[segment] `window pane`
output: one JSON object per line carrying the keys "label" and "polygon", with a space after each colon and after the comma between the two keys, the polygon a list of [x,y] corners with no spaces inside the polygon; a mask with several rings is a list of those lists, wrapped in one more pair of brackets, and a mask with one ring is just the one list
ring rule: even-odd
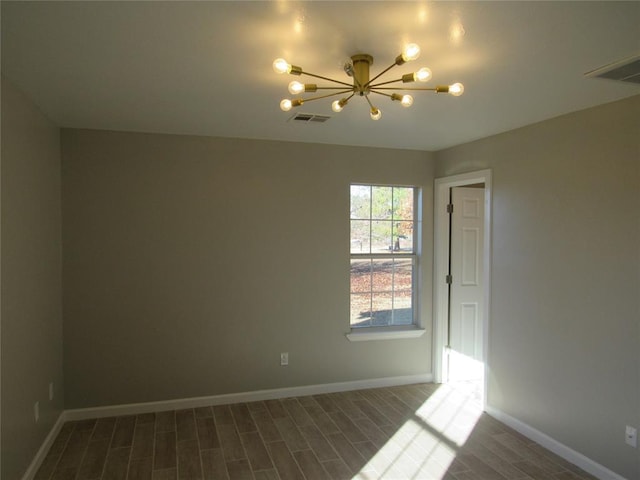
{"label": "window pane", "polygon": [[394,300],[393,304],[394,312],[393,323],[397,325],[405,325],[413,323],[413,307],[412,302],[413,280],[413,258],[401,259],[396,258],[394,262]]}
{"label": "window pane", "polygon": [[351,310],[350,321],[351,327],[371,326],[371,294],[351,294]]}
{"label": "window pane", "polygon": [[411,291],[413,287],[413,258],[394,258],[394,291],[401,291],[399,290]]}
{"label": "window pane", "polygon": [[371,262],[370,258],[365,260],[351,260],[351,269],[350,273],[351,291],[353,293],[371,293]]}
{"label": "window pane", "polygon": [[372,326],[386,326],[392,324],[392,313],[393,303],[392,299],[393,295],[390,291],[389,293],[374,293],[372,299]]}
{"label": "window pane", "polygon": [[372,189],[372,204],[371,219],[392,219],[392,195],[393,187],[386,187],[374,186]]}
{"label": "window pane", "polygon": [[373,279],[372,292],[391,292],[393,289],[393,259],[383,259],[381,260],[377,259],[372,261],[372,273]]}
{"label": "window pane", "polygon": [[371,187],[362,185],[351,185],[350,196],[351,200],[350,211],[350,218],[355,219],[368,219],[372,216],[370,215],[371,199]]}
{"label": "window pane", "polygon": [[393,219],[406,220],[412,221],[414,219],[413,212],[414,188],[398,187],[393,188]]}
{"label": "window pane", "polygon": [[395,325],[409,325],[413,323],[413,319],[412,296],[410,291],[403,291],[401,292],[396,292],[394,296],[394,316],[393,321]]}
{"label": "window pane", "polygon": [[393,232],[394,244],[393,251],[396,253],[413,253],[413,222],[407,221],[395,221],[393,224]]}
{"label": "window pane", "polygon": [[371,253],[388,253],[393,249],[392,234],[392,221],[371,221]]}
{"label": "window pane", "polygon": [[351,253],[371,253],[370,238],[370,228],[371,222],[367,220],[351,220],[351,244],[350,249]]}

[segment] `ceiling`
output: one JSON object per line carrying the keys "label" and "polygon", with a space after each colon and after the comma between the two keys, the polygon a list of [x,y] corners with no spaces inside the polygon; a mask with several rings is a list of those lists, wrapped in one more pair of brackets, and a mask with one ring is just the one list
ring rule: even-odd
{"label": "ceiling", "polygon": [[[478,139],[581,109],[639,94],[640,86],[601,79],[583,78],[585,72],[640,53],[640,2],[522,2],[324,2],[293,2],[281,0],[266,2],[168,2],[150,1],[2,2],[2,74],[23,91],[58,125],[66,127],[249,138],[415,149],[433,151]],[[287,113],[279,110],[280,99],[290,97],[286,86],[294,77],[274,73],[271,63],[280,56],[308,71],[350,82],[341,66],[353,53],[373,54],[372,76],[392,64],[405,42],[417,42],[423,50],[419,59],[387,73],[381,80],[393,79],[427,65],[434,73],[429,86],[462,82],[466,90],[462,97],[416,91],[413,107],[405,108],[385,97],[371,97],[384,113],[378,122],[370,120],[365,99],[355,97],[339,115],[331,111],[331,99],[312,101]],[[323,124],[288,121],[295,111],[332,116]],[[465,33],[461,38],[451,34],[462,25]]]}

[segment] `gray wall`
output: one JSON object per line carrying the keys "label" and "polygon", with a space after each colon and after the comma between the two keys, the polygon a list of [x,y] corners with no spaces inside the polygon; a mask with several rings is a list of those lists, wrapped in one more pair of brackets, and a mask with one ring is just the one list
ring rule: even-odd
{"label": "gray wall", "polygon": [[630,479],[640,478],[639,451],[624,444],[624,425],[640,426],[640,213],[640,96],[580,112],[437,153],[436,173],[438,177],[487,168],[493,169],[493,220],[492,303],[490,325],[490,377],[488,403]]}
{"label": "gray wall", "polygon": [[[36,109],[28,100],[6,81],[2,79],[1,217],[2,337],[1,353],[2,463],[1,477],[7,480],[20,479],[62,410],[63,401],[61,289],[61,248],[60,151],[59,130]],[[49,402],[48,391],[49,382],[54,382],[55,391],[54,402]],[[34,418],[34,404],[37,400],[40,404],[40,421],[36,424]]]}
{"label": "gray wall", "polygon": [[[430,154],[421,152],[276,142],[63,129],[63,203],[65,370],[66,408],[72,408],[140,402],[425,373],[431,373],[431,264],[433,163]],[[349,343],[344,334],[349,331],[349,182],[414,184],[423,187],[426,211],[423,298],[421,319],[428,332],[419,339]],[[290,353],[290,366],[279,367],[279,352]]]}

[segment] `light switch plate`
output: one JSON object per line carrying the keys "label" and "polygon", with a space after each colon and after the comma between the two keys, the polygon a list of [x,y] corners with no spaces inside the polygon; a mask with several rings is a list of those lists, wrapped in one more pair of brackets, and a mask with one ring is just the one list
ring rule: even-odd
{"label": "light switch plate", "polygon": [[282,366],[286,366],[290,363],[289,362],[288,352],[284,352],[280,354],[280,365]]}

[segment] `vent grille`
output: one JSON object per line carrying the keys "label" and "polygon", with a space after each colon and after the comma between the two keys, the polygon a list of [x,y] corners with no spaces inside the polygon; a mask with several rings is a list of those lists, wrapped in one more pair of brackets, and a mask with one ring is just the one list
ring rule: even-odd
{"label": "vent grille", "polygon": [[298,113],[291,117],[290,117],[289,121],[304,123],[324,123],[332,117],[325,115],[314,114],[306,113]]}
{"label": "vent grille", "polygon": [[601,78],[635,84],[640,84],[640,54],[599,68],[590,72],[585,73],[585,77],[596,78]]}

